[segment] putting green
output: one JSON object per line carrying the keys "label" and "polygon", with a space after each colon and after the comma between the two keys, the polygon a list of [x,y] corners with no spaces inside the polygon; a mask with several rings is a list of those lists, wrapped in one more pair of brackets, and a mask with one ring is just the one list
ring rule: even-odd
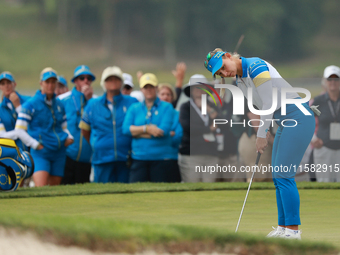
{"label": "putting green", "polygon": [[[127,220],[131,222],[159,224],[171,224],[209,227],[223,230],[234,231],[236,226],[246,192],[245,190],[226,190],[224,191],[166,192],[123,194],[113,194],[57,197],[42,197],[7,199],[1,199],[0,216],[0,224],[6,221],[6,217],[13,215],[23,221],[36,222],[47,227],[53,223],[54,218],[58,218],[60,226],[72,230],[72,221],[77,221],[77,216],[83,224],[87,224],[87,220],[93,222],[107,220]],[[340,223],[338,219],[340,208],[340,191],[331,189],[326,190],[318,189],[300,190],[301,204],[301,216],[303,235],[304,240],[326,241],[340,247]],[[247,232],[262,236],[266,235],[277,223],[275,195],[275,190],[251,190],[238,232]],[[71,220],[60,221],[60,217]],[[108,231],[111,224],[107,224]]]}

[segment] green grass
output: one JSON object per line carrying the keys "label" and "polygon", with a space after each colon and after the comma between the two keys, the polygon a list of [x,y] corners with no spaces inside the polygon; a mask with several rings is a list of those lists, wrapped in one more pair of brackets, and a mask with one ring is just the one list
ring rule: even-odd
{"label": "green grass", "polygon": [[[165,249],[189,249],[193,242],[204,242],[206,247],[220,247],[232,244],[248,247],[264,247],[269,250],[261,254],[272,254],[273,249],[282,253],[283,249],[288,249],[290,255],[294,249],[297,254],[310,254],[313,250],[315,255],[334,250],[334,246],[339,247],[339,233],[340,225],[338,217],[340,193],[338,192],[339,184],[324,185],[316,183],[299,183],[301,202],[301,213],[303,236],[304,242],[285,242],[281,240],[267,240],[263,238],[277,222],[276,213],[275,193],[271,183],[255,183],[250,193],[239,231],[239,235],[233,235],[246,192],[247,183],[201,184],[164,184],[104,185],[94,184],[58,187],[35,188],[30,190],[24,189],[2,195],[0,211],[0,224],[10,227],[32,230],[43,236],[53,236],[57,242],[65,244],[75,244],[95,249],[103,246],[105,250],[120,251],[135,251],[144,247],[155,247],[160,243],[164,245]],[[39,196],[11,199],[9,195],[21,192]],[[49,193],[49,197],[42,197],[35,193],[29,193],[38,190],[42,193]],[[88,194],[85,196],[75,196],[71,194]],[[187,192],[165,192],[181,190]],[[64,194],[58,193],[65,190]]]}
{"label": "green grass", "polygon": [[[179,183],[144,183],[124,184],[116,183],[102,184],[92,183],[76,185],[57,186],[34,188],[20,188],[14,192],[0,192],[0,198],[18,198],[41,197],[61,196],[84,195],[106,194],[125,193],[156,192],[194,191],[225,190],[246,190],[248,187],[248,183],[236,182],[231,183],[229,182],[220,182],[218,183],[185,183],[187,184]],[[322,183],[298,182],[297,184],[299,189],[340,189],[340,183]],[[275,188],[272,182],[263,182],[265,183],[254,182],[252,185],[252,190],[273,189]]]}

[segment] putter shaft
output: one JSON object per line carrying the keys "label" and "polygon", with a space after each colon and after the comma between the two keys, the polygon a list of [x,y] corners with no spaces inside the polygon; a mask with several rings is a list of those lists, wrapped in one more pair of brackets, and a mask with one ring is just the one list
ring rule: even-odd
{"label": "putter shaft", "polygon": [[[239,226],[243,213],[245,206],[248,196],[252,182],[254,177],[255,171],[253,171],[251,179],[249,183],[248,188],[245,199],[243,205],[240,216],[238,222],[235,232],[235,234],[238,230]],[[257,168],[261,155],[261,154],[259,151],[258,153],[255,165]]]}

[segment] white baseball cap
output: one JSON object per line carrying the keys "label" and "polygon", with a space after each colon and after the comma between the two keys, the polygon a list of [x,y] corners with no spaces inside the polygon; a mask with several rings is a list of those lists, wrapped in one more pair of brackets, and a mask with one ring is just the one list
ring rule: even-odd
{"label": "white baseball cap", "polygon": [[130,95],[132,97],[136,98],[139,102],[143,102],[145,98],[143,93],[141,91],[137,90],[133,91],[132,91]]}
{"label": "white baseball cap", "polygon": [[209,84],[209,82],[207,78],[204,75],[200,74],[196,74],[191,76],[188,84],[183,89],[186,96],[190,97],[190,87],[196,85],[200,85],[200,81],[202,83]]}
{"label": "white baseball cap", "polygon": [[108,67],[103,71],[101,79],[101,83],[100,84],[104,90],[105,92],[106,90],[105,85],[105,81],[108,77],[113,76],[117,77],[123,81],[123,73],[121,69],[120,68],[116,66],[111,66],[113,67]]}
{"label": "white baseball cap", "polygon": [[133,78],[130,74],[126,73],[123,73],[123,77],[124,85],[127,85],[133,88],[134,86],[133,82]]}
{"label": "white baseball cap", "polygon": [[335,75],[339,77],[340,79],[340,68],[338,66],[332,65],[330,66],[329,66],[325,68],[323,77],[327,79],[328,78],[332,75]]}

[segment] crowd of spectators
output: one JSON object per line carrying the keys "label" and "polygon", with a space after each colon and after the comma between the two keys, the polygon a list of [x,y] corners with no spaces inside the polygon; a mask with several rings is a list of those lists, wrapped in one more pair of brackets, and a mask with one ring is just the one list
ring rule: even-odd
{"label": "crowd of spectators", "polygon": [[[2,92],[2,101],[0,107],[0,136],[13,139],[20,148],[30,151],[35,163],[35,169],[32,182],[37,186],[84,183],[90,182],[93,172],[93,182],[105,183],[110,182],[132,183],[137,182],[188,182],[247,181],[249,174],[237,171],[213,172],[204,170],[210,166],[233,166],[238,170],[242,164],[251,166],[255,161],[256,153],[255,145],[256,127],[237,125],[214,125],[214,119],[221,119],[239,121],[260,118],[248,110],[244,115],[233,115],[233,98],[228,90],[219,105],[218,88],[205,104],[207,115],[201,113],[202,99],[210,82],[201,74],[192,75],[188,83],[183,85],[187,66],[183,63],[178,63],[173,73],[176,80],[176,84],[160,83],[154,74],[138,72],[135,84],[132,75],[125,73],[117,66],[106,67],[101,76],[100,84],[104,92],[101,96],[94,95],[92,84],[97,78],[86,65],[76,66],[71,82],[74,88],[70,88],[66,79],[50,67],[43,69],[40,75],[40,88],[33,97],[18,94],[14,76],[9,72],[0,73],[0,88]],[[324,94],[315,98],[314,104],[320,105],[323,114],[318,118],[318,127],[311,144],[311,162],[333,165],[339,164],[340,152],[340,80],[340,67],[330,66],[325,69],[323,78]],[[270,145],[261,158],[262,164],[271,164],[271,148],[275,134],[275,127],[266,134]],[[316,181],[340,181],[340,173],[331,173],[316,174]],[[271,181],[271,173],[256,173],[255,181]]]}

